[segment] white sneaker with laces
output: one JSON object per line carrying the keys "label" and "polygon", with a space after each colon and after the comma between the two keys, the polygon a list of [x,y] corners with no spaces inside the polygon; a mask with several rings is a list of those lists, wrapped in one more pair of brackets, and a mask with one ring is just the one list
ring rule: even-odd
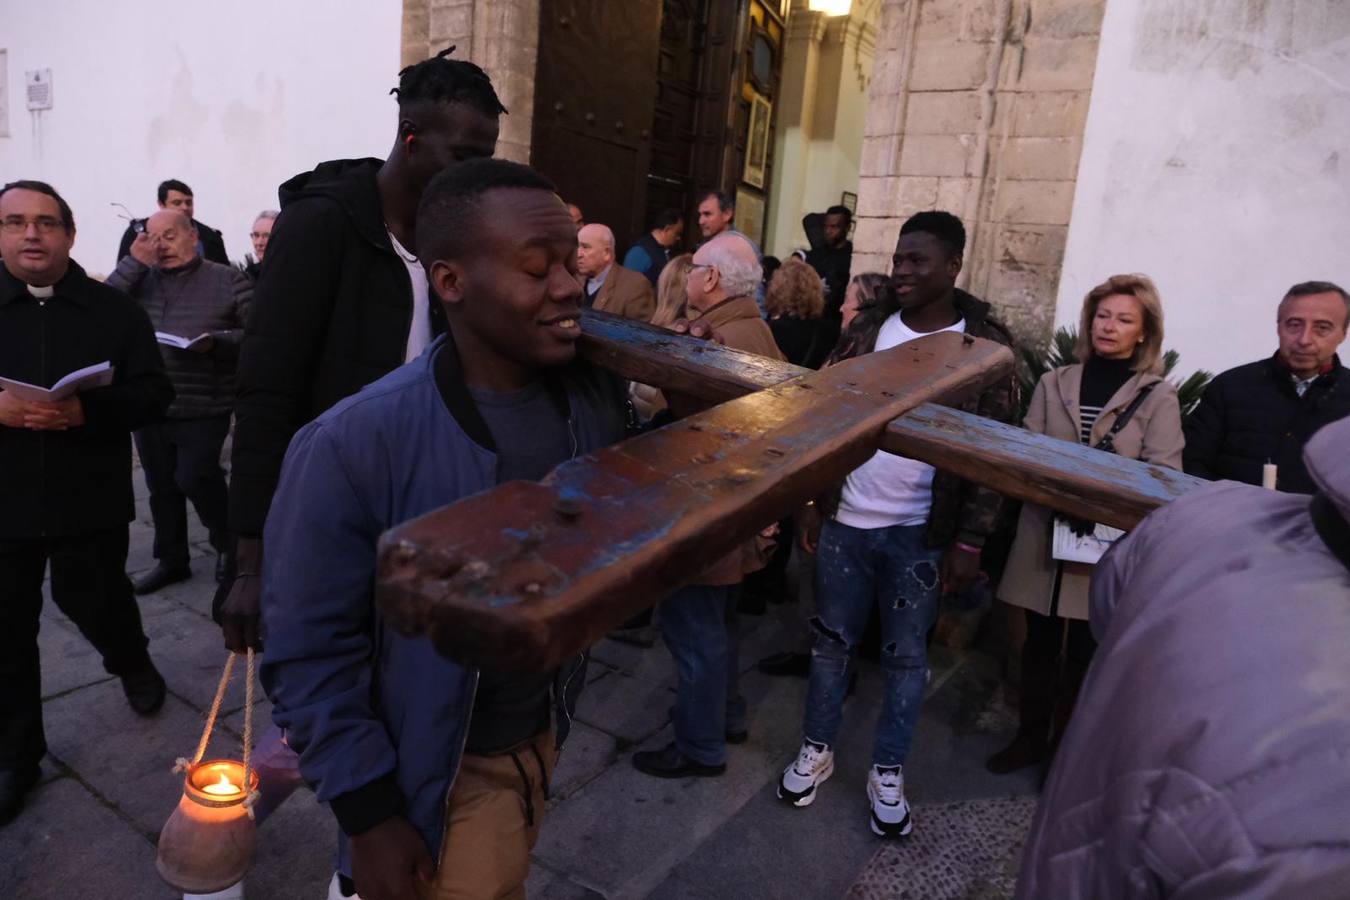
{"label": "white sneaker with laces", "polygon": [[911,833],[913,825],[909,807],[904,796],[901,766],[887,767],[871,766],[868,774],[867,793],[871,814],[870,819],[871,829],[875,834],[885,837],[902,837]]}
{"label": "white sneaker with laces", "polygon": [[814,800],[817,786],[830,777],[834,769],[834,752],[825,745],[804,741],[795,761],[784,770],[777,789],[777,797],[797,807],[809,806]]}

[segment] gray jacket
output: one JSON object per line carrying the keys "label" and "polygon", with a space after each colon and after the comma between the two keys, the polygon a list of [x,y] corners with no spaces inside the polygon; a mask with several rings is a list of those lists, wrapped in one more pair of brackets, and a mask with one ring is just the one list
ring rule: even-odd
{"label": "gray jacket", "polygon": [[214,349],[205,353],[159,345],[176,395],[167,412],[168,418],[196,418],[228,415],[233,411],[236,365],[252,293],[252,284],[240,270],[199,258],[174,270],[151,269],[129,255],[123,258],[106,283],[131,295],[147,312],[155,330],[191,339],[208,332],[214,337]]}
{"label": "gray jacket", "polygon": [[1017,894],[1021,898],[1344,898],[1350,895],[1350,602],[1350,456],[1350,418],[1325,427],[1305,448],[1304,461],[1325,496],[1318,500],[1227,482],[1205,487],[1155,512],[1104,557],[1092,579],[1091,624],[1101,643],[1046,785],[1026,849]]}

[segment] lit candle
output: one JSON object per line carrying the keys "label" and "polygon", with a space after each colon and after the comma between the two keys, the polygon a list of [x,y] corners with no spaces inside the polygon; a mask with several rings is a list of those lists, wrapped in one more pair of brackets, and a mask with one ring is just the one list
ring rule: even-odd
{"label": "lit candle", "polygon": [[218,782],[213,784],[209,784],[202,788],[203,792],[212,795],[232,795],[239,792],[238,787],[230,781],[226,775],[222,773]]}
{"label": "lit candle", "polygon": [[1275,490],[1277,482],[1277,466],[1271,463],[1263,464],[1262,473],[1262,487],[1269,490]]}

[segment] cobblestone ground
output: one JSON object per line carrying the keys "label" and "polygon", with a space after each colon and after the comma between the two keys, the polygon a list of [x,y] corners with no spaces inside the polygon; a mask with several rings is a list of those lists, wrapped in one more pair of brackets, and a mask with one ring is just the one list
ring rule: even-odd
{"label": "cobblestone ground", "polygon": [[[786,632],[773,614],[742,619],[743,690],[752,705],[749,742],[730,748],[728,772],[723,778],[668,781],[645,777],[630,767],[633,750],[661,746],[671,738],[667,711],[673,700],[674,669],[663,646],[643,649],[607,640],[599,643],[573,735],[560,762],[529,885],[531,900],[594,898],[992,898],[1010,895],[1020,848],[1034,805],[1035,780],[1029,775],[996,778],[983,772],[982,759],[1008,739],[1015,723],[1001,703],[991,661],[983,655],[934,650],[932,683],[905,779],[917,826],[911,839],[883,844],[868,830],[864,783],[882,676],[865,666],[857,693],[848,703],[835,774],[809,809],[786,808],[773,797],[776,776],[797,750],[805,681],[770,678],[752,670],[757,658],[785,647]],[[170,685],[166,707],[151,720],[136,717],[88,644],[50,603],[42,615],[43,703],[50,754],[43,762],[43,780],[17,821],[0,830],[0,896],[14,900],[175,897],[154,872],[156,835],[177,801],[182,782],[170,771],[176,757],[192,753],[226,656],[209,617],[214,558],[194,517],[194,578],[140,601],[151,652]],[[256,862],[245,884],[249,900],[323,898],[332,872],[336,828],[326,810],[301,790],[262,825]],[[228,694],[213,752],[237,753],[243,726],[244,691],[238,678]],[[139,520],[133,525],[129,569],[134,575],[152,567],[149,517],[138,471]],[[268,702],[258,699],[257,716],[266,723]]]}

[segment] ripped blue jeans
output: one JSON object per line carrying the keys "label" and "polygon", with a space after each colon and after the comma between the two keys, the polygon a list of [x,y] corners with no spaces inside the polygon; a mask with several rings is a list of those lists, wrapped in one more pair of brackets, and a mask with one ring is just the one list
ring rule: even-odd
{"label": "ripped blue jeans", "polygon": [[816,576],[817,615],[811,620],[814,636],[804,727],[806,739],[834,747],[841,723],[850,656],[862,639],[873,603],[879,607],[882,638],[881,662],[887,677],[883,705],[876,729],[872,763],[881,766],[902,766],[908,754],[928,679],[927,634],[935,620],[940,594],[939,567],[940,551],[924,546],[924,526],[896,526],[862,530],[829,519],[823,527],[819,543]]}

